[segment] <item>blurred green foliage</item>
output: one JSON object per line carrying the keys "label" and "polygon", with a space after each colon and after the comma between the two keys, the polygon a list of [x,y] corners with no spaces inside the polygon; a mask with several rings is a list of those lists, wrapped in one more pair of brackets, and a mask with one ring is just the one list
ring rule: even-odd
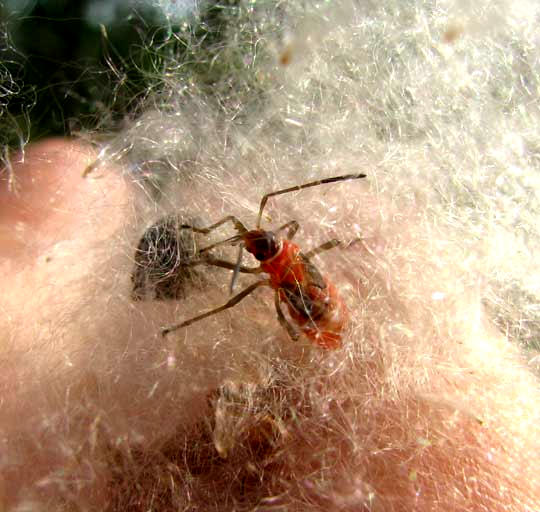
{"label": "blurred green foliage", "polygon": [[[0,44],[0,144],[15,147],[27,141],[55,135],[69,135],[82,130],[112,130],[127,116],[135,116],[144,99],[150,94],[158,92],[168,75],[191,84],[217,92],[225,87],[231,88],[230,81],[223,80],[224,74],[231,75],[231,67],[245,67],[244,54],[251,51],[252,41],[246,41],[248,48],[225,49],[224,40],[228,29],[249,5],[237,0],[226,0],[208,3],[201,12],[193,13],[173,22],[156,7],[109,0],[114,15],[104,24],[94,22],[87,16],[95,0],[36,0],[27,3],[26,10],[13,11],[0,3],[0,17],[2,40]],[[226,50],[226,63],[220,58]]]}

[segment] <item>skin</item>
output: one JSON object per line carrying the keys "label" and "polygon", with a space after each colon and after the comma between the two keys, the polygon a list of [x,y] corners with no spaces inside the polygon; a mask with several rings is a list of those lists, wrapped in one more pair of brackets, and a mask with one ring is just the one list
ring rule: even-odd
{"label": "skin", "polygon": [[[4,293],[0,298],[0,387],[0,428],[5,457],[0,460],[0,508],[8,510],[17,504],[122,509],[134,504],[157,503],[156,510],[177,506],[172,491],[157,493],[159,482],[143,475],[159,473],[174,464],[178,471],[163,479],[185,488],[194,509],[230,510],[236,499],[271,504],[290,497],[289,510],[534,510],[540,501],[538,450],[538,386],[520,354],[488,322],[471,287],[463,294],[454,281],[465,282],[461,269],[449,263],[422,282],[421,274],[437,268],[419,237],[426,229],[414,211],[402,212],[392,225],[385,221],[393,210],[382,198],[374,199],[364,188],[352,193],[366,208],[346,222],[366,225],[366,244],[317,263],[343,290],[354,320],[343,351],[322,351],[303,339],[294,345],[276,320],[271,297],[259,290],[232,310],[162,340],[159,327],[225,301],[229,274],[217,268],[203,275],[220,286],[194,285],[185,301],[132,303],[129,298],[132,251],[148,221],[134,213],[141,204],[136,187],[115,166],[105,165],[93,179],[82,179],[83,170],[96,158],[93,150],[79,141],[54,139],[37,143],[12,159],[15,180],[9,191],[5,177],[0,187],[0,246]],[[209,188],[179,190],[178,203],[189,206],[189,196],[206,206],[209,220],[221,217]],[[244,471],[242,489],[232,483],[214,497],[201,491],[206,477],[209,489]],[[338,187],[327,192],[326,200],[339,203],[346,189]],[[317,236],[317,222],[305,222],[306,238]],[[199,466],[182,449],[193,444]],[[210,442],[200,425],[214,422]],[[251,491],[247,491],[252,473],[261,473]],[[445,294],[448,300],[430,302],[435,292]],[[295,392],[309,388],[312,402]],[[322,459],[334,465],[324,473]],[[310,486],[306,475],[320,475]],[[165,452],[177,455],[162,464]],[[188,466],[191,481],[181,479]],[[410,258],[422,272],[411,271]],[[393,338],[383,331],[394,325]],[[250,456],[240,456],[247,445]]]}

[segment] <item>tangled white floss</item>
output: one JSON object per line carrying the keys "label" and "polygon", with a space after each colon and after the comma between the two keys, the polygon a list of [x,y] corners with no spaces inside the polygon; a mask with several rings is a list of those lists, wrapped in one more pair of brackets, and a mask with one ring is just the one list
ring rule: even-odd
{"label": "tangled white floss", "polygon": [[[446,2],[385,0],[321,4],[254,2],[239,5],[225,43],[214,49],[213,65],[224,68],[211,89],[182,74],[182,62],[164,63],[161,87],[135,122],[110,138],[98,155],[82,141],[50,140],[26,148],[25,155],[11,157],[11,186],[2,180],[0,209],[3,293],[0,299],[0,502],[3,510],[164,510],[534,511],[540,510],[540,406],[538,386],[538,241],[540,143],[538,9],[537,2]],[[302,226],[294,241],[307,250],[333,238],[363,242],[320,254],[315,264],[337,286],[351,314],[342,349],[325,351],[303,338],[293,343],[277,320],[270,291],[261,288],[233,308],[162,337],[159,329],[227,302],[231,270],[201,265],[188,270],[176,265],[178,257],[187,262],[195,249],[236,234],[226,225],[207,236],[181,233],[177,224],[210,225],[226,215],[235,215],[252,228],[263,193],[323,177],[365,171],[365,180],[326,185],[271,198],[262,223],[267,230],[295,219]],[[215,248],[220,257],[234,262],[236,248]],[[240,291],[260,276],[241,275],[235,288]]]}

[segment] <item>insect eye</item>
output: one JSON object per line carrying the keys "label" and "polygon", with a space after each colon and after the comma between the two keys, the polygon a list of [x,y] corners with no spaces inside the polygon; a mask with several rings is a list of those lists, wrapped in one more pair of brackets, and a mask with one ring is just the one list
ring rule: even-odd
{"label": "insect eye", "polygon": [[254,231],[248,236],[247,236],[245,241],[247,250],[259,261],[263,261],[270,258],[275,255],[278,250],[278,247],[275,236],[273,232],[265,231]]}

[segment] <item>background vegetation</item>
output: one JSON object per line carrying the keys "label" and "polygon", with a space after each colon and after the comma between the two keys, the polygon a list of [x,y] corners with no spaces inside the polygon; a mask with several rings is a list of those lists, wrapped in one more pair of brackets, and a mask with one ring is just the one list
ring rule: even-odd
{"label": "background vegetation", "polygon": [[223,0],[185,7],[175,15],[155,3],[137,3],[91,0],[44,0],[29,2],[0,2],[0,84],[0,142],[2,146],[18,147],[28,141],[55,135],[65,136],[88,130],[113,130],[127,117],[134,117],[148,95],[159,91],[165,77],[172,75],[187,85],[179,94],[189,92],[189,86],[202,87],[223,98],[241,93],[245,74],[238,74],[234,84],[227,78],[235,66],[245,68],[244,45],[252,47],[252,40],[239,41],[237,54],[228,47],[226,59],[222,59],[223,42],[229,26],[234,26],[238,33],[239,21],[256,4],[230,0]]}

